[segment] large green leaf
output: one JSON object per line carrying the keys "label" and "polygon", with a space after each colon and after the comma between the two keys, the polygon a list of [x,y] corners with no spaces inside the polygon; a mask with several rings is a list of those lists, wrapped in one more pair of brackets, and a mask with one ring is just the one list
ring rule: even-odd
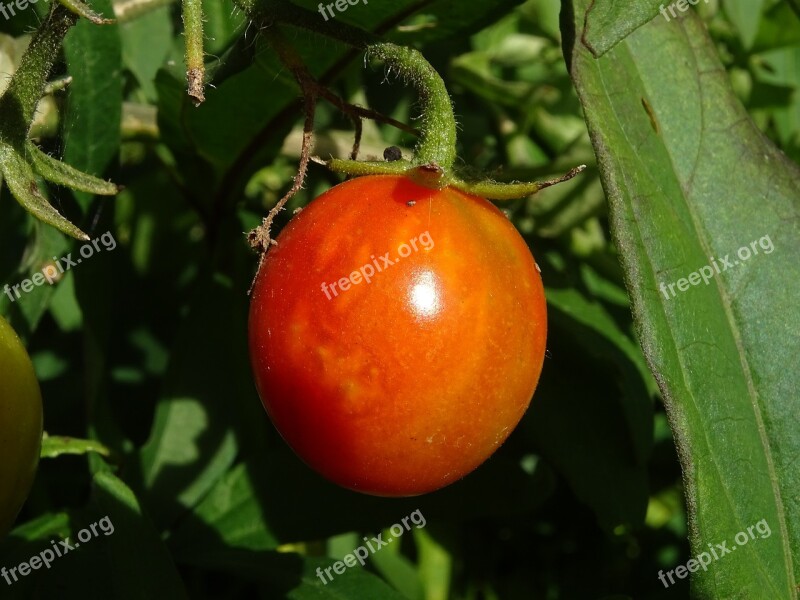
{"label": "large green leaf", "polygon": [[758,32],[752,50],[759,51],[795,46],[800,45],[800,27],[787,26],[787,24],[797,24],[799,15],[795,13],[787,2],[778,2],[766,11],[758,23]]}
{"label": "large green leaf", "polygon": [[[178,600],[187,597],[181,579],[157,529],[143,511],[137,498],[124,482],[111,473],[97,473],[94,478],[94,493],[89,513],[96,519],[107,517],[113,524],[113,532],[109,533],[110,528],[103,529],[103,537],[98,537],[92,549],[95,555],[89,562],[92,569],[102,570],[105,576],[93,586],[96,596],[124,599],[165,597]],[[84,583],[87,597],[91,597],[90,586]],[[130,552],[132,547],[136,548],[136,552]]]}
{"label": "large green leaf", "polygon": [[[667,406],[684,471],[693,553],[698,555],[721,543],[737,549],[694,575],[694,589],[699,598],[797,598],[800,575],[800,479],[797,468],[800,445],[797,400],[800,378],[796,365],[800,347],[800,315],[796,306],[800,288],[798,199],[800,195],[800,170],[763,138],[732,93],[728,79],[701,21],[693,14],[679,20],[658,19],[635,32],[609,54],[596,61],[581,41],[589,0],[574,0],[565,18],[565,49],[586,115],[610,205],[616,242],[619,246],[642,344]],[[714,264],[721,269],[706,268],[707,284],[690,274]]]}
{"label": "large green leaf", "polygon": [[594,511],[600,525],[610,533],[620,526],[639,526],[644,520],[648,501],[647,468],[653,437],[653,407],[648,387],[649,377],[641,353],[630,338],[621,331],[607,310],[596,299],[587,297],[573,286],[553,287],[556,279],[545,266],[543,275],[548,283],[549,325],[548,360],[528,414],[521,425],[534,433],[546,456],[558,467],[577,497]]}
{"label": "large green leaf", "polygon": [[151,437],[141,451],[143,485],[148,490],[147,497],[160,523],[168,523],[187,508],[191,508],[205,495],[232,464],[237,452],[237,441],[231,428],[234,421],[231,398],[251,398],[254,394],[249,381],[249,366],[245,344],[240,334],[244,329],[246,310],[243,294],[237,294],[230,283],[208,270],[202,274],[194,291],[194,302],[178,335],[166,377],[163,395],[157,408]]}
{"label": "large green leaf", "polygon": [[[553,476],[540,461],[531,475],[518,462],[502,456],[495,457],[470,476],[438,492],[415,498],[396,499],[392,502],[346,490],[327,482],[302,464],[283,444],[279,449],[233,469],[217,482],[213,489],[196,507],[192,518],[181,521],[170,541],[177,560],[221,565],[236,550],[261,551],[275,549],[281,544],[326,537],[360,529],[381,530],[418,509],[430,522],[439,519],[467,519],[483,516],[503,516],[523,514],[540,505],[552,492]],[[513,505],[508,502],[509,497],[518,499]],[[276,482],[283,482],[279,491]]]}
{"label": "large green leaf", "polygon": [[122,43],[122,59],[124,66],[132,72],[148,99],[154,99],[156,95],[154,81],[156,74],[166,60],[169,53],[172,41],[172,24],[170,18],[170,11],[168,7],[163,7],[145,14],[134,20],[122,24],[119,31]]}
{"label": "large green leaf", "polygon": [[752,47],[753,43],[757,36],[761,13],[766,3],[765,0],[724,0],[723,6],[729,18],[738,29],[743,45],[747,48]]}
{"label": "large green leaf", "polygon": [[[180,577],[158,531],[141,508],[138,500],[133,493],[121,480],[111,473],[101,472],[94,475],[92,495],[88,507],[67,514],[59,513],[45,516],[16,529],[8,541],[0,545],[3,565],[15,566],[58,546],[64,553],[59,557],[50,552],[50,565],[42,566],[16,581],[9,590],[1,579],[3,598],[112,598],[122,600],[149,598],[183,599],[187,597]],[[63,540],[68,546],[60,545],[57,540]]]}
{"label": "large green leaf", "polygon": [[[587,47],[597,56],[603,55],[635,30],[649,21],[659,12],[659,8],[668,5],[672,6],[669,1],[659,0],[639,0],[635,2],[616,2],[612,0],[595,0],[586,12],[585,27],[582,31],[582,38]],[[667,12],[667,18],[673,18]]]}
{"label": "large green leaf", "polygon": [[[58,230],[38,222],[34,222],[32,235],[23,256],[23,261],[8,281],[10,286],[19,285],[26,279],[30,279],[35,272],[40,272],[54,257],[60,260],[68,254],[69,241]],[[56,291],[50,284],[36,287],[29,293],[23,294],[21,288],[11,292],[11,296],[4,294],[0,297],[0,310],[11,317],[11,322],[17,332],[24,337],[35,331],[46,312]],[[9,252],[10,257],[17,260],[21,257]],[[20,292],[20,298],[16,299],[16,292]]]}
{"label": "large green leaf", "polygon": [[[107,168],[119,149],[122,93],[122,52],[118,25],[96,25],[82,18],[65,39],[64,46],[69,72],[73,79],[69,89],[69,100],[66,113],[64,137],[65,143],[64,160],[71,166],[98,176]],[[113,14],[110,0],[96,0],[91,4],[95,10],[106,15]],[[76,193],[76,197],[89,201],[86,194]]]}
{"label": "large green leaf", "polygon": [[[293,553],[261,552],[252,552],[233,550],[224,562],[209,564],[200,561],[194,564],[235,574],[241,578],[260,581],[264,587],[264,598],[283,598],[287,600],[358,600],[367,599],[396,600],[406,600],[406,597],[391,588],[382,580],[359,566],[348,568],[340,575],[334,574],[332,567],[337,561],[330,559],[308,557]],[[326,578],[323,570],[327,568],[333,579]]]}

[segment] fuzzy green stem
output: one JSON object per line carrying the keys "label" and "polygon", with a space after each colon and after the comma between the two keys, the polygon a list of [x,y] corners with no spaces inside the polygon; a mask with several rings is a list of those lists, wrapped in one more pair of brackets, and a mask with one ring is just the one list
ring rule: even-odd
{"label": "fuzzy green stem", "polygon": [[420,140],[415,150],[414,164],[418,166],[433,164],[444,170],[451,170],[456,158],[456,124],[451,99],[442,78],[424,57],[417,50],[388,43],[372,45],[368,50],[368,55],[382,61],[390,68],[400,73],[406,81],[412,84],[418,91],[422,106]]}
{"label": "fuzzy green stem", "polygon": [[455,180],[450,184],[456,188],[467,193],[494,200],[510,200],[530,196],[546,188],[571,180],[586,169],[586,165],[581,165],[572,169],[564,175],[549,180],[534,182],[500,183],[487,180],[475,182],[467,182],[459,180]]}
{"label": "fuzzy green stem", "polygon": [[78,16],[56,2],[46,22],[39,28],[22,58],[19,66],[13,77],[7,90],[0,99],[0,140],[5,140],[19,148],[23,147],[39,101],[43,94],[47,78],[54,63],[59,54],[59,48],[69,28],[76,23]]}
{"label": "fuzzy green stem", "polygon": [[114,23],[114,20],[106,18],[92,10],[90,6],[89,6],[81,0],[58,0],[62,5],[75,14],[88,20],[97,25],[101,25]]}
{"label": "fuzzy green stem", "polygon": [[182,0],[182,10],[185,34],[188,89],[189,95],[198,106],[205,100],[204,93],[205,63],[202,0]]}

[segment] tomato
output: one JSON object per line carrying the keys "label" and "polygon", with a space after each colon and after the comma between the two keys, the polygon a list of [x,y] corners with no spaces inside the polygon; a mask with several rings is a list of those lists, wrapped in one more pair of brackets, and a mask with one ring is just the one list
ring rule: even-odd
{"label": "tomato", "polygon": [[41,394],[32,364],[25,349],[14,331],[4,319],[0,316],[0,458],[0,536],[5,535],[12,525],[28,494],[34,479],[40,452],[43,422]]}
{"label": "tomato", "polygon": [[546,306],[541,276],[525,242],[502,212],[484,199],[449,188],[437,190],[419,186],[403,175],[371,175],[349,180],[317,198],[287,225],[259,268],[252,296],[249,329],[251,359],[259,395],[278,431],[300,457],[323,476],[346,488],[380,496],[409,496],[430,492],[460,479],[484,462],[506,439],[525,413],[542,370],[546,339]]}

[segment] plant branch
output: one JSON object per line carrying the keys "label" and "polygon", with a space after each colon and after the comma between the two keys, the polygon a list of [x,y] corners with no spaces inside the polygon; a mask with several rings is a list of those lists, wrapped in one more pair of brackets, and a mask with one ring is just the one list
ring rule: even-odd
{"label": "plant branch", "polygon": [[75,14],[88,20],[97,25],[101,25],[114,23],[114,19],[110,19],[106,18],[92,10],[88,5],[81,0],[58,0],[62,5]]}
{"label": "plant branch", "polygon": [[353,119],[355,130],[354,142],[352,150],[350,156],[351,160],[357,160],[360,149],[361,142],[363,133],[363,124],[362,119],[356,116]]}
{"label": "plant branch", "polygon": [[318,95],[324,98],[339,109],[344,113],[352,117],[365,118],[390,125],[405,132],[419,137],[421,132],[417,129],[374,110],[349,103],[324,86],[314,81],[315,90]]}
{"label": "plant branch", "polygon": [[313,129],[316,105],[316,101],[313,95],[307,94],[304,105],[306,116],[304,127],[300,161],[298,171],[294,177],[292,186],[271,210],[263,221],[261,226],[250,232],[249,239],[252,247],[263,256],[271,245],[277,245],[276,241],[271,237],[271,228],[275,219],[286,204],[303,186],[307,175],[313,141]]}
{"label": "plant branch", "polygon": [[421,138],[415,150],[414,165],[434,164],[446,170],[451,168],[455,162],[456,154],[456,124],[451,99],[442,78],[429,63],[418,51],[411,48],[386,43],[371,46],[368,51],[368,55],[381,60],[391,68],[397,71],[418,90],[422,106],[422,115]]}
{"label": "plant branch", "polygon": [[308,170],[313,139],[313,130],[317,99],[316,88],[316,82],[306,68],[301,59],[276,27],[272,27],[267,32],[267,38],[272,47],[277,53],[282,63],[291,71],[303,94],[305,118],[300,163],[291,188],[270,211],[260,226],[251,232],[248,236],[252,247],[260,253],[262,262],[269,247],[277,243],[271,236],[271,228],[274,220],[287,203],[303,186]]}
{"label": "plant branch", "polygon": [[203,20],[203,13],[202,0],[182,0],[182,10],[185,34],[188,92],[197,107],[205,101],[204,92],[205,66]]}
{"label": "plant branch", "polygon": [[7,90],[0,99],[0,139],[5,139],[19,148],[23,148],[39,101],[43,94],[48,76],[59,53],[60,46],[67,32],[76,22],[79,17],[60,4],[55,3],[46,21],[37,31],[22,58],[20,64],[11,81]]}

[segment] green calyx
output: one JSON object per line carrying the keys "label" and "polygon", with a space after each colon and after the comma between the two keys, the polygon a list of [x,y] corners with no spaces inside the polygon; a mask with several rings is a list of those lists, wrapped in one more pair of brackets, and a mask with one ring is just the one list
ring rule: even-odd
{"label": "green calyx", "polygon": [[0,173],[14,198],[34,217],[77,239],[88,240],[88,236],[59,213],[43,196],[36,177],[76,190],[101,195],[115,195],[119,190],[115,185],[79,171],[49,156],[27,139],[38,102],[45,93],[48,77],[64,37],[81,15],[97,23],[111,22],[96,14],[80,0],[60,0],[53,7],[47,19],[36,33],[24,55],[6,91],[0,98]]}
{"label": "green calyx", "polygon": [[442,78],[417,50],[388,43],[380,43],[368,47],[366,56],[382,61],[390,71],[394,71],[417,89],[422,107],[420,138],[411,160],[363,161],[336,159],[321,162],[335,172],[353,176],[382,174],[401,175],[408,177],[420,185],[434,189],[451,187],[467,193],[494,200],[507,200],[527,197],[547,187],[569,180],[584,170],[586,165],[579,166],[560,177],[546,181],[503,183],[487,180],[467,180],[458,176],[453,167],[456,160],[456,122],[450,97]]}

